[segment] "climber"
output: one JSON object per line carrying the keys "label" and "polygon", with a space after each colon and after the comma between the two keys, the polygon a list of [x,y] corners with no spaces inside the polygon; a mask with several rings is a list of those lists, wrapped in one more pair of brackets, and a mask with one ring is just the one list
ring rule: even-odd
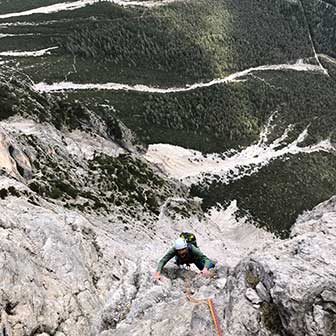
{"label": "climber", "polygon": [[188,264],[194,263],[199,270],[200,270],[202,275],[206,277],[209,276],[209,269],[215,268],[215,263],[202,253],[200,249],[196,247],[192,244],[188,244],[185,239],[180,237],[175,241],[174,245],[163,257],[160,261],[158,266],[157,271],[154,276],[155,283],[161,279],[161,272],[163,268],[168,261],[174,257],[178,266],[185,264],[190,265]]}

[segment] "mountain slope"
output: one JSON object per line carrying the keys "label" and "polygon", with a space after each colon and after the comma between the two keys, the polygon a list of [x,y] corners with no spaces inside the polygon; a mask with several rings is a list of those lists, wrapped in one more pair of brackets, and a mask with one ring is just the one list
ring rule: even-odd
{"label": "mountain slope", "polygon": [[[298,4],[286,1],[242,1],[237,2],[227,1],[180,2],[145,10],[140,7],[123,8],[107,2],[101,2],[70,12],[64,11],[48,14],[36,14],[18,19],[23,20],[31,20],[36,24],[28,25],[24,23],[6,27],[4,34],[31,34],[23,39],[18,36],[6,37],[6,45],[2,50],[19,49],[41,49],[58,45],[58,50],[53,51],[48,63],[38,62],[33,58],[25,59],[21,65],[36,80],[61,80],[65,75],[71,81],[97,82],[111,80],[132,83],[172,84],[179,83],[188,83],[220,77],[226,74],[258,65],[294,62],[300,58],[308,58],[314,55],[301,8]],[[76,56],[75,63],[76,71],[71,70],[72,56]],[[45,71],[31,71],[32,67]],[[46,71],[49,78],[44,77]],[[10,18],[5,21],[15,20]]]}
{"label": "mountain slope", "polygon": [[[246,1],[93,1],[13,1],[0,1],[0,116],[0,253],[1,267],[0,332],[11,336],[142,335],[194,335],[216,333],[208,306],[187,300],[188,278],[194,298],[213,299],[224,335],[264,335],[330,336],[334,334],[336,317],[335,258],[335,138],[335,80],[334,1]],[[182,231],[194,232],[202,251],[217,262],[214,277],[201,277],[193,265],[190,270],[177,268],[172,261],[163,270],[161,283],[154,284],[152,278],[159,260]]]}

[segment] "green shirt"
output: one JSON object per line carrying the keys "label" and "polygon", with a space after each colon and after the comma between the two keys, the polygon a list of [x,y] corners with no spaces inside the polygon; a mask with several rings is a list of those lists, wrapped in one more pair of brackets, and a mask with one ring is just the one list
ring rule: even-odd
{"label": "green shirt", "polygon": [[[191,248],[192,249],[188,248],[188,255],[187,262],[183,262],[186,263],[192,263],[204,261],[204,267],[207,268],[210,266],[211,260],[206,256],[202,253],[200,249],[195,247],[194,245],[190,244]],[[174,246],[165,254],[159,262],[157,270],[159,272],[161,272],[163,268],[168,261],[174,257],[178,255],[176,250]]]}

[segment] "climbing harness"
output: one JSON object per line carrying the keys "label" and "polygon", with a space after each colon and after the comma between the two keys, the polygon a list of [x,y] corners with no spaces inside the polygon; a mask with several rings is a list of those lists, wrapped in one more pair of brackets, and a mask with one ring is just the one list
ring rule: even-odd
{"label": "climbing harness", "polygon": [[203,299],[197,299],[192,297],[191,289],[190,284],[190,268],[187,269],[186,280],[186,296],[188,300],[194,303],[207,303],[216,329],[218,336],[223,336],[222,330],[220,326],[219,319],[212,299],[211,298]]}

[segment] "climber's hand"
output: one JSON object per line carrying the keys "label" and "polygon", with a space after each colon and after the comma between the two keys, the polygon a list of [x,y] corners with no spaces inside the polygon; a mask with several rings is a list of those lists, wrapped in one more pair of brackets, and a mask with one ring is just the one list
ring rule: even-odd
{"label": "climber's hand", "polygon": [[154,280],[153,278],[154,282],[158,283],[156,282],[159,282],[161,279],[161,273],[160,272],[156,272],[154,275]]}
{"label": "climber's hand", "polygon": [[204,268],[201,272],[202,276],[207,277],[210,275],[209,270],[206,268]]}

